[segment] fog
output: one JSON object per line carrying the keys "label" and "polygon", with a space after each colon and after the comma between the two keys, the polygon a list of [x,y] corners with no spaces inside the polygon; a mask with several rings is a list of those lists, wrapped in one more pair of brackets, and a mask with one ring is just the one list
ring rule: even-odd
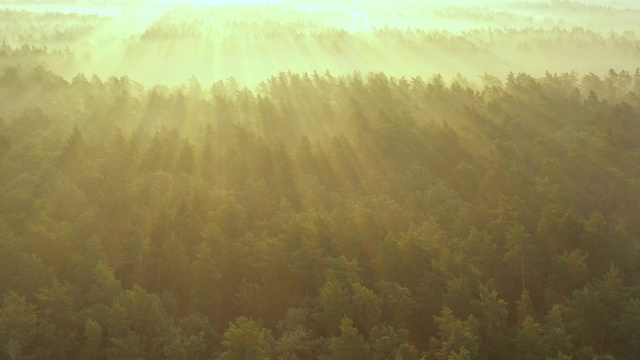
{"label": "fog", "polygon": [[640,0],[606,1],[252,0],[40,0],[0,0],[0,359],[118,359],[191,360],[268,359],[432,359],[601,360],[640,358]]}
{"label": "fog", "polygon": [[634,1],[421,1],[406,0],[393,2],[341,1],[314,2],[297,0],[263,1],[256,0],[192,1],[84,1],[66,2],[0,1],[0,31],[3,40],[0,66],[17,65],[41,65],[69,79],[79,73],[102,76],[126,76],[145,85],[162,84],[179,85],[194,77],[205,84],[232,77],[245,86],[252,87],[281,71],[340,74],[382,72],[392,76],[427,77],[437,73],[449,78],[460,74],[473,82],[486,73],[503,78],[509,72],[539,75],[549,72],[566,72],[603,74],[610,69],[636,70],[640,56],[638,33],[640,25],[640,6]]}

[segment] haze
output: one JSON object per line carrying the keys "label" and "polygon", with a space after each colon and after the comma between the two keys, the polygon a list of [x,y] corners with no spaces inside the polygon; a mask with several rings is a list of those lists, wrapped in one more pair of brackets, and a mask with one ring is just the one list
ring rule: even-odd
{"label": "haze", "polygon": [[115,1],[108,3],[100,1],[56,2],[0,1],[0,29],[5,47],[20,49],[27,44],[31,49],[22,49],[17,56],[0,58],[0,66],[29,62],[37,64],[47,62],[47,67],[69,79],[79,72],[102,76],[127,76],[146,85],[180,85],[193,76],[205,84],[233,77],[241,84],[253,88],[265,79],[282,71],[330,73],[335,75],[384,71],[387,75],[413,77],[441,73],[446,79],[460,74],[474,81],[487,72],[502,78],[509,72],[525,72],[538,76],[547,71],[603,74],[610,68],[634,70],[640,57],[638,42],[640,6],[634,1],[597,2],[539,1],[396,1],[392,2],[334,1],[325,2],[276,0]]}
{"label": "haze", "polygon": [[639,1],[381,1],[227,0],[157,1],[98,0],[0,1],[0,360],[35,359],[60,360],[491,360],[640,360],[640,5]]}

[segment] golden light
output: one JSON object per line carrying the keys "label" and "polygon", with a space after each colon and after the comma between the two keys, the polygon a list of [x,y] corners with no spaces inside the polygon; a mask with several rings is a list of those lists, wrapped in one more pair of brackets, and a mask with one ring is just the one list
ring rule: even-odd
{"label": "golden light", "polygon": [[182,4],[200,6],[217,6],[239,4],[254,5],[269,4],[280,3],[280,0],[160,0],[159,2],[166,4]]}

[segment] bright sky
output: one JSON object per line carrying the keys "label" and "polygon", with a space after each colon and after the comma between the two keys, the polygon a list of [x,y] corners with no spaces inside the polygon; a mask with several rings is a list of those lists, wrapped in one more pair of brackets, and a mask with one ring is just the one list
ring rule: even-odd
{"label": "bright sky", "polygon": [[169,4],[180,3],[199,5],[212,6],[218,5],[239,4],[249,4],[254,5],[265,4],[269,4],[280,3],[282,0],[159,0],[160,2]]}

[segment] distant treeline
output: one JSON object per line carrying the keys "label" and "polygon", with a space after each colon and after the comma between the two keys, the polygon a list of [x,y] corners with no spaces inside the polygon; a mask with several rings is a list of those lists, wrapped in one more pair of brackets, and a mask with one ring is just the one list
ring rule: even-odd
{"label": "distant treeline", "polygon": [[[131,5],[111,6],[106,3],[90,14],[49,11],[15,6],[0,10],[0,31],[3,48],[0,54],[0,68],[13,65],[43,65],[69,80],[79,72],[107,77],[112,75],[132,77],[148,86],[158,83],[174,85],[182,83],[193,75],[207,83],[233,76],[242,84],[252,87],[264,79],[285,69],[298,73],[327,70],[336,75],[383,70],[388,75],[410,77],[434,73],[452,78],[458,71],[472,77],[484,73],[504,74],[510,70],[540,76],[546,71],[605,74],[609,68],[635,69],[640,53],[638,18],[640,10],[593,9],[581,11],[562,4],[559,17],[531,3],[504,9],[441,7],[410,10],[355,10],[348,7],[325,11],[287,4],[255,6],[234,5],[213,7]],[[78,8],[91,6],[79,2]],[[582,19],[575,24],[570,19]]]}

